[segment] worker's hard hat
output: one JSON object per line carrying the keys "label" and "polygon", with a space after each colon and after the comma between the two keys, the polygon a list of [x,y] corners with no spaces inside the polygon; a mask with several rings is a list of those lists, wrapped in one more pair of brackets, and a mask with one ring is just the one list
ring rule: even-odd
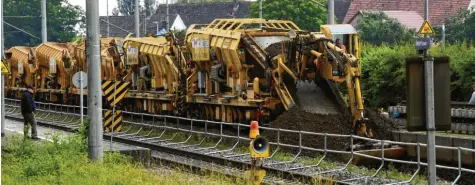
{"label": "worker's hard hat", "polygon": [[260,136],[259,131],[259,126],[257,121],[251,121],[250,128],[249,138],[251,139],[255,139],[259,134]]}

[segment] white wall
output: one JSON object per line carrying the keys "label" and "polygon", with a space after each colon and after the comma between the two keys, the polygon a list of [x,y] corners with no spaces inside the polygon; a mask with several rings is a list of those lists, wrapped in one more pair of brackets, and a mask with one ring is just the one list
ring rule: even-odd
{"label": "white wall", "polygon": [[[469,5],[469,10],[472,6],[475,6],[475,0],[471,0],[470,4]],[[474,7],[474,8],[475,8],[475,7]]]}

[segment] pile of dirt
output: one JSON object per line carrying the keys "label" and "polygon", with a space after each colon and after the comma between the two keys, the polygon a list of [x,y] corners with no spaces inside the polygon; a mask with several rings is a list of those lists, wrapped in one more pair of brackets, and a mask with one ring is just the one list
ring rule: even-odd
{"label": "pile of dirt", "polygon": [[[271,127],[276,128],[307,131],[312,132],[335,134],[343,134],[348,135],[352,133],[352,118],[350,114],[346,113],[342,113],[338,115],[325,115],[309,113],[296,106],[290,110],[285,112],[272,122],[271,123]],[[391,131],[397,129],[396,125],[391,120],[383,118],[375,112],[368,110],[366,116],[369,120],[366,121],[367,127],[372,129],[374,138],[379,139],[391,139]],[[343,150],[348,149],[350,145],[350,138],[328,137],[327,142],[327,149]],[[302,142],[303,146],[318,148],[323,148],[324,144],[324,140],[322,136],[308,136],[304,135]],[[280,143],[299,145],[299,133],[280,133]],[[266,136],[272,141],[277,141],[277,134],[271,133]]]}
{"label": "pile of dirt", "polygon": [[[309,113],[296,106],[285,112],[272,122],[270,127],[277,128],[315,132],[337,134],[351,134],[351,117],[348,115],[325,115]],[[304,146],[319,148],[323,148],[324,144],[324,140],[323,137],[303,135],[302,144]],[[329,137],[327,144],[328,149],[338,149],[340,150],[348,148],[349,144],[348,139],[343,138]],[[280,133],[280,143],[299,145],[299,133]],[[267,136],[270,140],[275,141],[277,140],[277,134],[271,134]]]}
{"label": "pile of dirt", "polygon": [[392,140],[391,136],[391,132],[395,130],[398,130],[398,124],[389,119],[385,118],[381,116],[376,112],[368,109],[365,109],[365,117],[369,119],[366,122],[367,128],[373,129],[372,130],[372,132],[374,136],[374,138],[379,139]]}
{"label": "pile of dirt", "polygon": [[270,45],[266,48],[265,49],[265,50],[268,54],[269,58],[271,58],[271,59],[276,56],[282,53],[282,43],[280,42],[276,42],[278,43],[274,43]]}

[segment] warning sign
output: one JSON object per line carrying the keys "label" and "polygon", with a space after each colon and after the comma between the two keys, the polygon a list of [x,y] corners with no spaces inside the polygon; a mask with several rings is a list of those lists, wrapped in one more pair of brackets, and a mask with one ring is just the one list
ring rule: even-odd
{"label": "warning sign", "polygon": [[10,71],[6,64],[2,61],[1,64],[1,74],[10,74]]}
{"label": "warning sign", "polygon": [[434,34],[435,32],[427,20],[425,20],[423,24],[420,28],[419,30],[419,34]]}
{"label": "warning sign", "polygon": [[210,41],[209,35],[203,34],[193,34],[192,37],[191,43],[192,47],[191,51],[193,60],[196,61],[209,61],[210,59],[210,44],[209,39]]}
{"label": "warning sign", "polygon": [[139,49],[140,45],[141,44],[133,42],[135,43],[131,43],[127,48],[127,53],[126,57],[127,65],[138,65],[139,63]]}

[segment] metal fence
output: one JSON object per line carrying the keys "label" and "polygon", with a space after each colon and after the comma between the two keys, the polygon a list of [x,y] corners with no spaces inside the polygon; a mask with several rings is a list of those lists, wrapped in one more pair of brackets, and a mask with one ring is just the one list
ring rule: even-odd
{"label": "metal fence", "polygon": [[[293,171],[301,169],[317,167],[332,154],[345,154],[350,156],[348,160],[343,167],[320,172],[312,175],[317,175],[334,172],[348,170],[349,166],[355,157],[362,157],[381,161],[381,165],[371,177],[378,176],[386,162],[415,165],[417,169],[410,179],[400,183],[411,183],[421,170],[421,167],[427,166],[427,163],[421,161],[420,149],[428,146],[423,143],[416,143],[400,142],[388,140],[380,140],[352,135],[321,133],[265,127],[260,125],[259,130],[276,132],[277,137],[276,141],[269,141],[270,145],[276,147],[270,155],[270,159],[283,147],[299,150],[292,160],[279,162],[271,161],[265,161],[264,166],[271,166],[279,164],[289,164],[295,162],[298,158],[302,156],[303,151],[310,151],[323,153],[322,157],[316,164],[296,167],[284,167],[286,171]],[[210,149],[216,149],[215,151],[205,153],[210,155],[220,153],[232,152],[242,141],[251,141],[246,137],[242,137],[240,132],[241,128],[249,128],[250,125],[235,123],[220,122],[194,119],[165,115],[158,115],[123,111],[123,114],[131,117],[132,119],[139,118],[141,122],[127,121],[123,123],[133,124],[141,128],[137,131],[130,133],[130,129],[125,131],[110,134],[116,137],[133,137],[140,141],[160,142],[173,140],[179,132],[188,133],[188,137],[183,141],[166,144],[170,145],[186,144],[191,138],[193,134],[200,134],[205,136],[197,144],[180,146],[180,148],[188,148],[194,146],[200,146],[207,137],[215,137],[219,138],[215,145],[210,147],[194,149],[196,151]],[[48,103],[37,103],[39,112],[43,118],[56,120],[56,124],[67,125],[78,124],[79,120],[73,121],[79,114],[79,106]],[[381,157],[371,156],[355,150],[351,147],[351,151],[336,150],[328,148],[327,141],[336,138],[344,138],[349,139],[351,146],[357,141],[369,141],[381,147]],[[413,161],[388,158],[384,156],[384,145],[397,145],[405,147],[416,147],[417,151],[417,161]],[[457,151],[458,167],[442,165],[435,165],[439,169],[446,169],[458,171],[458,175],[451,184],[456,184],[460,179],[463,172],[475,173],[475,170],[462,167],[462,153],[475,153],[475,149],[460,147],[453,147],[436,145],[436,148]],[[319,148],[304,146],[301,141],[309,137],[323,137],[324,141],[324,145]],[[20,101],[13,99],[5,99],[8,113],[12,114],[20,109]],[[282,133],[298,135],[298,145],[280,142]],[[163,129],[162,133],[155,137],[148,137],[152,131],[144,135],[138,135],[144,128]],[[222,143],[224,138],[236,139],[235,143],[229,148],[223,151],[216,148]],[[189,128],[179,128],[176,123],[175,126],[169,124],[171,120],[177,121],[189,121]],[[236,135],[225,134],[222,129],[226,126],[238,127]],[[219,126],[219,133],[209,131],[209,126]],[[172,138],[162,139],[166,131],[174,133]],[[231,158],[248,155],[250,154],[234,154],[225,156],[225,158]],[[204,131],[199,131],[196,127],[197,122],[204,126]],[[343,180],[340,182],[349,182],[368,177],[356,178]],[[152,123],[146,123],[144,117],[152,118]],[[60,114],[60,116],[51,114],[52,113]]]}

